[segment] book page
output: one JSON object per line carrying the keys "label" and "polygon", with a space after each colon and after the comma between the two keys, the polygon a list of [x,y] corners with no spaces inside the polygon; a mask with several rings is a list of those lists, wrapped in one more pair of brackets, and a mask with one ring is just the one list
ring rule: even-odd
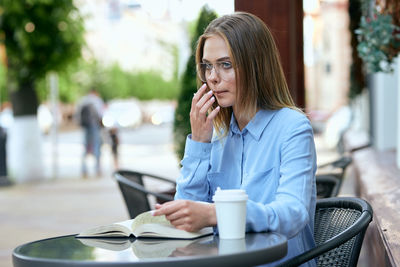
{"label": "book page", "polygon": [[132,224],[132,220],[129,220],[121,222],[115,223],[108,225],[100,226],[86,230],[80,233],[77,237],[129,237],[131,234],[130,225]]}
{"label": "book page", "polygon": [[201,236],[208,235],[213,233],[212,227],[203,228],[198,232],[193,233],[182,230],[176,228],[166,219],[165,215],[157,216],[152,216],[152,211],[148,211],[141,214],[136,217],[133,221],[131,226],[133,234],[137,237],[155,237],[170,238],[189,239],[193,239]]}
{"label": "book page", "polygon": [[179,239],[192,239],[207,235],[214,233],[212,227],[207,227],[202,229],[198,232],[189,232],[182,230],[178,229],[171,225],[160,224],[156,224],[150,223],[152,224],[144,224],[137,227],[134,232],[134,235],[138,237],[147,237]]}
{"label": "book page", "polygon": [[135,218],[131,224],[131,228],[133,233],[134,233],[136,228],[141,225],[146,224],[159,224],[173,227],[170,222],[166,219],[165,215],[158,216],[154,216],[152,215],[152,211],[147,211],[135,217]]}
{"label": "book page", "polygon": [[136,237],[157,237],[168,238],[189,239],[193,239],[202,236],[214,233],[212,227],[206,227],[195,233],[189,232],[175,228],[166,218],[164,215],[160,216],[153,216],[151,210],[138,215],[135,219],[128,220],[111,224],[110,225],[100,226],[81,232],[77,237],[128,237],[132,234]]}

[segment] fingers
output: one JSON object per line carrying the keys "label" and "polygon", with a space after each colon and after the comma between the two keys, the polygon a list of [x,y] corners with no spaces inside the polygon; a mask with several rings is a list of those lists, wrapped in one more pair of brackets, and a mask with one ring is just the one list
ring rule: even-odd
{"label": "fingers", "polygon": [[174,220],[168,220],[172,223],[171,224],[178,228],[179,227],[191,228],[193,224],[193,223],[190,219],[190,217],[180,217]]}
{"label": "fingers", "polygon": [[194,96],[192,100],[192,104],[190,112],[190,122],[191,126],[192,140],[199,142],[210,142],[212,137],[213,125],[213,120],[219,112],[220,108],[218,108],[208,114],[209,111],[217,99],[213,96],[213,92],[211,91],[206,92],[207,84],[203,84]]}
{"label": "fingers", "polygon": [[198,90],[194,95],[194,98],[198,100],[199,100],[206,90],[207,86],[207,85],[205,82]]}
{"label": "fingers", "polygon": [[[202,101],[204,97],[208,96],[208,95],[212,95],[212,91],[209,91],[209,93],[203,97],[197,104],[199,108],[200,108],[199,113],[204,116],[208,113],[207,112],[212,105],[215,101],[215,97],[214,96],[210,96],[212,97],[208,99],[204,99],[204,102]],[[211,92],[211,94],[210,93]]]}
{"label": "fingers", "polygon": [[204,120],[207,114],[207,111],[215,101],[215,97],[211,94],[213,94],[212,91],[210,91],[206,93],[196,102],[192,103],[192,114],[196,115],[197,117],[200,116]]}
{"label": "fingers", "polygon": [[209,100],[213,98],[212,94],[214,93],[212,91],[208,91],[208,92],[204,94],[196,104],[196,108],[199,109],[201,109]]}
{"label": "fingers", "polygon": [[197,93],[196,92],[192,100],[192,102],[191,113],[197,116],[200,114],[205,121],[207,114],[208,110],[212,107],[213,103],[216,101],[212,91],[211,90],[206,93],[205,94],[206,87],[207,89],[207,84],[203,84],[199,89]]}
{"label": "fingers", "polygon": [[181,200],[176,200],[178,201],[173,201],[167,202],[161,205],[160,204],[156,204],[156,209],[153,214],[154,216],[165,215],[167,220],[168,220],[176,227],[191,224],[190,209],[190,205],[189,201]]}
{"label": "fingers", "polygon": [[189,207],[187,206],[182,206],[184,207],[179,207],[179,209],[167,214],[165,214],[166,218],[172,223],[174,221],[176,221],[185,220],[187,224],[189,219],[190,221],[190,216],[191,212]]}
{"label": "fingers", "polygon": [[205,84],[202,85],[194,95],[192,99],[192,107],[196,105],[196,104],[200,99],[203,95],[206,90],[207,86],[206,82]]}
{"label": "fingers", "polygon": [[208,114],[207,119],[211,123],[212,121],[217,115],[220,110],[220,106],[217,106],[213,111]]}
{"label": "fingers", "polygon": [[161,204],[157,204],[156,209],[153,214],[155,216],[161,215],[165,215],[167,220],[169,220],[172,225],[178,229],[181,229],[186,231],[193,232],[197,231],[202,228],[209,225],[216,225],[216,219],[209,220],[211,217],[215,217],[215,213],[209,213],[210,209],[216,210],[213,205],[206,203],[201,203],[188,200],[175,200]]}
{"label": "fingers", "polygon": [[181,201],[177,200],[179,201],[170,201],[163,204],[156,204],[155,209],[156,207],[156,209],[153,214],[155,216],[163,215],[167,216],[180,210],[181,206]]}

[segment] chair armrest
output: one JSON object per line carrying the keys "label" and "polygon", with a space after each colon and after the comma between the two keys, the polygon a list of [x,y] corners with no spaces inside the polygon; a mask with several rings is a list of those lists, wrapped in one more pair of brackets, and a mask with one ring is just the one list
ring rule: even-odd
{"label": "chair armrest", "polygon": [[353,158],[346,156],[342,156],[342,157],[334,161],[322,164],[317,167],[320,168],[324,168],[328,166],[332,166],[336,168],[340,168],[343,170],[345,170],[350,163],[351,165],[352,159]]}
{"label": "chair armrest", "polygon": [[138,184],[131,181],[117,172],[114,175],[116,179],[118,182],[123,184],[126,186],[134,188],[139,191],[140,191],[149,195],[152,195],[158,198],[168,201],[170,201],[174,199],[172,196],[165,194],[154,192],[148,190],[143,186]]}
{"label": "chair armrest", "polygon": [[168,179],[167,178],[152,174],[145,173],[136,171],[129,170],[125,170],[121,169],[121,170],[116,171],[114,175],[120,173],[125,173],[133,175],[137,175],[141,177],[145,176],[148,177],[156,179],[162,181],[167,182],[175,186],[176,186],[176,182],[172,180]]}
{"label": "chair armrest", "polygon": [[356,151],[371,147],[371,143],[366,143],[368,144],[365,144],[361,146],[353,148],[349,151],[351,153],[356,152]]}

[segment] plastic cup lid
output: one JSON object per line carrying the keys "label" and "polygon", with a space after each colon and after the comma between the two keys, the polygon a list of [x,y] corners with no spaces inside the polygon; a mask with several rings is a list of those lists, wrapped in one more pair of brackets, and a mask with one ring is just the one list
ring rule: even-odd
{"label": "plastic cup lid", "polygon": [[245,190],[241,189],[234,189],[222,190],[218,187],[213,197],[213,201],[245,201],[248,199],[248,195],[246,194]]}

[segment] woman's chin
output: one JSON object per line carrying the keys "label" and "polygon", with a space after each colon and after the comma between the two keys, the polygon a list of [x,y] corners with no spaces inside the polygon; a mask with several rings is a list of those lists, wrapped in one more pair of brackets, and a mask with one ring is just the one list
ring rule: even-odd
{"label": "woman's chin", "polygon": [[229,101],[229,99],[224,98],[220,97],[219,99],[217,96],[217,102],[220,107],[225,108],[233,106],[233,101]]}

